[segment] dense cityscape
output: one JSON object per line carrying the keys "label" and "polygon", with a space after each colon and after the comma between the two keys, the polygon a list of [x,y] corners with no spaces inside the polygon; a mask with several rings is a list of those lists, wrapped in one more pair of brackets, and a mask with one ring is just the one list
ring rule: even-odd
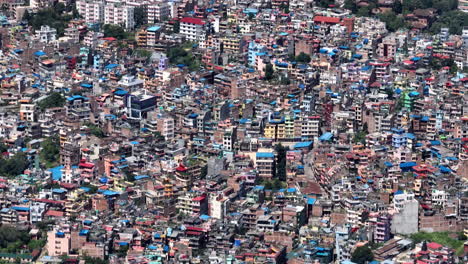
{"label": "dense cityscape", "polygon": [[0,225],[0,263],[81,264],[251,263],[304,264],[437,264],[468,263],[468,0],[51,0],[0,0]]}

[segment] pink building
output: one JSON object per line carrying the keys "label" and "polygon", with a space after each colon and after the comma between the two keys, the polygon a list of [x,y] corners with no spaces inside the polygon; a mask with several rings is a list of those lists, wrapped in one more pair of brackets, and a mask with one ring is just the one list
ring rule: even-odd
{"label": "pink building", "polygon": [[47,243],[47,247],[48,255],[51,256],[55,256],[68,255],[70,250],[71,242],[70,238],[71,238],[70,232],[68,231],[58,229],[54,229],[54,230],[48,232],[47,235],[48,236]]}

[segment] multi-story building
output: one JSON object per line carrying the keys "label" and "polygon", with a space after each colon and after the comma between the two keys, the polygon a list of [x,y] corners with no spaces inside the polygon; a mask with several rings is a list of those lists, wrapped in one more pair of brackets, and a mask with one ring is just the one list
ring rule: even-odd
{"label": "multi-story building", "polygon": [[84,18],[87,23],[99,23],[103,21],[104,16],[104,12],[105,6],[104,1],[84,0],[80,0],[76,2],[76,7],[79,14]]}
{"label": "multi-story building", "polygon": [[57,36],[57,30],[46,25],[42,25],[44,26],[41,26],[40,30],[36,30],[36,34],[40,42],[45,43],[50,43],[55,41]]}
{"label": "multi-story building", "polygon": [[196,18],[189,17],[185,17],[180,20],[180,33],[186,36],[186,38],[190,41],[200,42],[205,41],[207,34],[208,25],[207,24],[204,20]]}
{"label": "multi-story building", "polygon": [[206,195],[202,194],[203,195],[196,194],[192,192],[187,192],[186,194],[178,197],[178,199],[176,207],[181,212],[189,215],[193,214],[197,214],[199,215],[208,213],[208,199]]}
{"label": "multi-story building", "polygon": [[167,2],[157,1],[158,2],[153,2],[147,5],[147,18],[148,24],[152,24],[163,21],[170,17],[171,15],[171,8],[169,4]]}
{"label": "multi-story building", "polygon": [[90,108],[89,99],[86,97],[79,95],[74,95],[67,98],[65,107],[66,111],[66,116],[71,120],[78,120],[80,121],[89,120],[90,116]]}
{"label": "multi-story building", "polygon": [[70,238],[71,238],[70,232],[64,229],[64,230],[57,228],[55,229],[47,232],[47,251],[49,256],[57,256],[68,255],[70,250],[71,242]]}
{"label": "multi-story building", "polygon": [[104,24],[109,24],[120,25],[128,29],[133,29],[135,25],[134,16],[134,6],[128,6],[124,4],[120,3],[109,3],[105,5],[104,14]]}
{"label": "multi-story building", "polygon": [[271,152],[257,152],[256,155],[256,164],[257,172],[259,177],[267,178],[268,179],[273,177],[275,173],[275,154]]}
{"label": "multi-story building", "polygon": [[140,92],[136,92],[131,94],[126,97],[126,103],[125,103],[127,110],[129,118],[136,119],[142,119],[147,117],[147,113],[155,109],[156,105],[156,97],[152,95],[146,94]]}

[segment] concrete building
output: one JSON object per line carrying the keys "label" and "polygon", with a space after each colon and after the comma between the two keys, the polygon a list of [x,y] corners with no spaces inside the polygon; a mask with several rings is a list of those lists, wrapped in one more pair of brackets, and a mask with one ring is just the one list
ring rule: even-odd
{"label": "concrete building", "polygon": [[81,0],[76,2],[76,7],[79,14],[84,18],[87,23],[99,23],[103,21],[104,16],[104,12],[105,6],[104,1],[85,0]]}
{"label": "concrete building", "polygon": [[158,2],[152,2],[148,4],[147,9],[147,20],[148,24],[152,24],[163,21],[167,19],[171,16],[171,9],[170,5],[166,2],[160,1],[156,1]]}
{"label": "concrete building", "polygon": [[45,43],[50,43],[55,41],[57,36],[57,30],[46,25],[42,25],[40,29],[36,31],[36,34],[40,42]]}
{"label": "concrete building", "polygon": [[135,25],[134,16],[134,7],[119,3],[109,3],[105,5],[104,12],[104,24],[109,24],[120,25],[127,29],[133,29]]}
{"label": "concrete building", "polygon": [[186,38],[190,41],[200,42],[205,41],[207,34],[207,23],[201,19],[189,17],[185,17],[180,20],[180,33],[186,36]]}
{"label": "concrete building", "polygon": [[256,165],[258,176],[261,177],[269,179],[273,177],[275,173],[275,154],[271,152],[257,152],[256,155]]}
{"label": "concrete building", "polygon": [[70,250],[71,245],[71,241],[70,239],[71,237],[70,232],[57,228],[55,229],[47,232],[47,247],[46,245],[47,251],[49,256],[57,256],[68,255]]}
{"label": "concrete building", "polygon": [[398,213],[393,216],[392,223],[391,227],[392,233],[397,234],[407,235],[412,234],[418,232],[418,228],[419,218],[418,219],[419,211],[419,202],[415,200],[410,201],[405,203],[401,208]]}

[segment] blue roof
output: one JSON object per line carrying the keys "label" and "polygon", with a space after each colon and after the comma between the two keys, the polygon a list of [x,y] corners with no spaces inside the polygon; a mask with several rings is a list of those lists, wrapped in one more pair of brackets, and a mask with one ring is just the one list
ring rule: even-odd
{"label": "blue roof", "polygon": [[57,181],[61,179],[62,172],[61,170],[65,167],[63,166],[58,166],[53,168],[52,168],[47,171],[49,171],[53,174],[52,175],[53,180]]}
{"label": "blue roof", "polygon": [[415,139],[416,138],[414,134],[412,133],[406,133],[406,137],[409,139]]}
{"label": "blue roof", "polygon": [[148,249],[152,250],[156,250],[158,248],[154,245],[150,245],[149,244]]}
{"label": "blue roof", "polygon": [[91,84],[85,83],[81,83],[80,86],[84,88],[91,88],[94,86]]}
{"label": "blue roof", "polygon": [[119,246],[125,246],[130,245],[128,244],[130,243],[126,242],[120,241],[122,242],[118,242]]}
{"label": "blue roof", "polygon": [[274,153],[270,152],[257,152],[256,154],[256,158],[274,158]]}
{"label": "blue roof", "polygon": [[54,193],[59,193],[60,194],[68,192],[64,189],[60,188],[56,188],[51,191]]}
{"label": "blue roof", "polygon": [[119,96],[123,96],[129,93],[127,92],[129,91],[127,91],[123,89],[119,88],[113,92],[114,94]]}
{"label": "blue roof", "polygon": [[430,144],[434,146],[442,145],[441,144],[441,142],[437,140],[434,140],[430,141]]}
{"label": "blue roof", "polygon": [[393,193],[396,195],[403,194],[405,193],[401,190],[398,190]]}
{"label": "blue roof", "polygon": [[147,178],[149,178],[149,176],[147,175],[140,175],[133,177],[136,179],[134,180],[139,180]]}
{"label": "blue roof", "polygon": [[88,98],[80,95],[74,95],[67,98],[68,101],[73,101],[79,99],[88,100]]}
{"label": "blue roof", "polygon": [[288,187],[287,192],[292,193],[292,192],[296,192],[296,188],[289,188]]}
{"label": "blue roof", "polygon": [[299,142],[295,144],[293,148],[295,149],[298,148],[309,148],[311,145],[312,147],[313,141],[308,141],[306,142]]}
{"label": "blue roof", "polygon": [[159,26],[154,26],[147,28],[147,31],[151,32],[155,32],[159,30],[161,27]]}
{"label": "blue roof", "polygon": [[415,162],[402,162],[404,163],[400,163],[400,168],[410,168],[415,166],[418,164]]}
{"label": "blue roof", "polygon": [[308,198],[307,200],[307,204],[310,205],[314,205],[316,201],[316,199],[312,198]]}
{"label": "blue roof", "polygon": [[107,69],[112,69],[119,66],[119,64],[109,64],[104,67]]}
{"label": "blue roof", "polygon": [[43,51],[39,50],[40,51],[37,51],[33,54],[38,57],[46,55],[47,54]]}
{"label": "blue roof", "polygon": [[445,166],[441,165],[442,166],[439,166],[440,171],[443,173],[449,173],[453,171],[449,168]]}
{"label": "blue roof", "polygon": [[210,216],[206,215],[201,215],[199,218],[205,221],[209,220],[210,218]]}
{"label": "blue roof", "polygon": [[114,191],[108,190],[106,190],[102,192],[105,196],[110,196],[119,195],[119,193]]}
{"label": "blue roof", "polygon": [[386,161],[385,163],[384,161],[384,165],[388,167],[393,167],[393,164],[390,162]]}
{"label": "blue roof", "polygon": [[89,232],[90,231],[86,229],[82,229],[82,231],[81,229],[79,235],[82,236],[86,236]]}
{"label": "blue roof", "polygon": [[102,183],[107,183],[108,182],[108,178],[107,177],[103,177],[99,179],[99,182]]}
{"label": "blue roof", "polygon": [[14,206],[10,208],[16,211],[28,211],[31,209],[28,207],[22,207],[18,206]]}
{"label": "blue roof", "polygon": [[319,140],[324,141],[329,141],[333,136],[334,135],[330,132],[327,132],[325,133],[319,137]]}

